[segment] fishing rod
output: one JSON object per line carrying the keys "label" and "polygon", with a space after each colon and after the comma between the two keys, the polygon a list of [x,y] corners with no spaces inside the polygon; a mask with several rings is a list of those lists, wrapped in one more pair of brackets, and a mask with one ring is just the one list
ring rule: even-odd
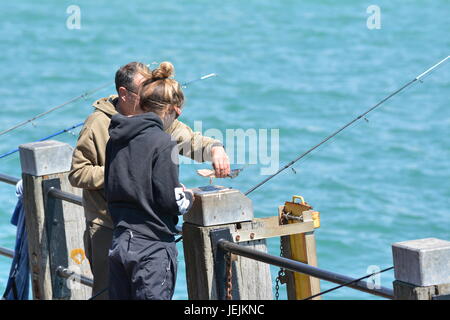
{"label": "fishing rod", "polygon": [[186,87],[194,82],[195,82],[208,79],[209,78],[217,76],[217,74],[215,73],[210,73],[212,74],[208,74],[196,79],[190,81],[184,82],[181,86],[182,88],[186,88]]}
{"label": "fishing rod", "polygon": [[[59,131],[48,136],[35,141],[33,142],[37,142],[44,141],[59,135],[63,133],[70,132],[70,130],[72,130],[83,125],[84,123],[85,122],[81,122],[70,127]],[[19,149],[17,148],[15,149],[14,149],[1,155],[0,154],[0,159],[4,158],[19,151]]]}
{"label": "fishing rod", "polygon": [[[73,103],[81,99],[85,99],[100,90],[110,86],[114,82],[108,82],[99,87],[92,90],[84,93],[65,102],[48,110],[33,117],[29,119],[19,123],[7,129],[0,132],[0,136],[1,136],[23,126],[36,120],[46,115],[63,107]],[[212,74],[205,75],[201,77],[188,81],[182,84],[182,87],[185,88],[189,85],[194,82],[205,80],[209,78],[217,76],[218,75],[214,73],[210,73]]]}
{"label": "fishing rod", "polygon": [[[103,88],[113,83],[109,83],[97,88],[90,92],[84,94],[76,98],[74,98],[63,104],[49,110],[41,114],[36,116],[32,119],[23,122],[7,130],[3,131],[0,135],[6,133],[15,129],[51,112],[60,108],[72,102],[76,101],[76,99],[82,97],[86,97]],[[51,138],[74,129],[83,125],[85,123],[82,122],[52,134],[48,136],[35,141],[33,142],[38,142],[47,140]],[[217,76],[218,75],[214,73],[210,73],[212,74],[205,75],[199,78],[188,81],[183,83],[182,87],[186,88],[186,87],[194,82],[205,80],[209,78]],[[20,150],[17,148],[10,151],[0,155],[0,159],[4,158],[15,153]]]}
{"label": "fishing rod", "polygon": [[36,120],[48,114],[61,108],[77,101],[81,99],[85,99],[96,92],[101,90],[112,84],[111,82],[108,82],[99,87],[92,90],[84,93],[65,102],[50,109],[31,118],[15,125],[14,126],[0,132],[0,136],[1,136],[16,129]]}
{"label": "fishing rod", "polygon": [[400,88],[393,92],[369,109],[349,122],[333,133],[320,142],[303,153],[295,159],[290,162],[280,169],[275,173],[266,178],[246,192],[245,191],[245,195],[249,194],[288,168],[325,143],[336,136],[344,130],[380,106],[385,102],[405,89],[417,81],[421,81],[422,78],[434,70],[449,59],[450,59],[450,55],[449,55],[407,83]]}

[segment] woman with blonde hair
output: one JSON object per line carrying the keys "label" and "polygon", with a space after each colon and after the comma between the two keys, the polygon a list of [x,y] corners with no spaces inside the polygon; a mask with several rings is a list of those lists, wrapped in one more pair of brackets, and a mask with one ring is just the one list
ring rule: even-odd
{"label": "woman with blonde hair", "polygon": [[174,68],[170,62],[162,62],[158,68],[149,73],[139,89],[139,102],[136,106],[136,115],[126,116],[119,114],[113,116],[109,130],[110,138],[106,150],[105,186],[108,209],[114,224],[114,233],[112,247],[109,254],[110,271],[109,292],[111,299],[156,299],[168,300],[172,298],[174,290],[177,270],[177,251],[174,239],[179,215],[187,212],[193,204],[193,193],[180,184],[178,177],[178,157],[171,154],[178,155],[177,144],[173,142],[168,134],[164,132],[181,113],[184,101],[184,96],[179,83],[173,78]]}

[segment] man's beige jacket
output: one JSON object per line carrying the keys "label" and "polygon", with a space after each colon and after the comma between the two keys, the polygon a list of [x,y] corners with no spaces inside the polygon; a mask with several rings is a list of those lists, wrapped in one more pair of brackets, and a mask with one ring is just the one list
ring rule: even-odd
{"label": "man's beige jacket", "polygon": [[[104,191],[104,175],[105,155],[106,145],[109,139],[109,135],[108,130],[111,116],[117,113],[116,106],[117,98],[116,94],[109,97],[97,100],[93,105],[95,111],[87,118],[81,131],[73,155],[71,171],[69,175],[69,181],[74,187],[83,188],[83,204],[86,220],[94,223],[103,225],[112,229],[112,221],[107,212],[107,206]],[[166,132],[171,135],[173,140],[177,141],[180,153],[181,154],[200,162],[207,161],[211,161],[211,147],[223,144],[218,140],[202,136],[199,132],[193,132],[193,130],[182,122],[176,120]]]}

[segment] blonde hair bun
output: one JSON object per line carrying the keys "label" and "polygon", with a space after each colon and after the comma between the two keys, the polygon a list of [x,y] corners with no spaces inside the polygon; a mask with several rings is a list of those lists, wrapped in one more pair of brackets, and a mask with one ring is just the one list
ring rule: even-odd
{"label": "blonde hair bun", "polygon": [[165,61],[160,64],[158,68],[154,69],[152,72],[152,77],[154,81],[157,80],[166,79],[170,77],[174,76],[175,70],[173,64],[169,62]]}

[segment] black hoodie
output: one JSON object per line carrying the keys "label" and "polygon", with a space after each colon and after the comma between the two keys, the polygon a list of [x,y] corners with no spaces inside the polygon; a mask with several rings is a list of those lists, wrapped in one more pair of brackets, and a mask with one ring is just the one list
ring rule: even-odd
{"label": "black hoodie", "polygon": [[[163,129],[163,125],[159,116],[152,112],[129,117],[117,114],[112,117],[109,129],[110,139],[107,144],[106,151],[105,176],[105,187],[108,209],[115,227],[125,227],[145,235],[154,240],[167,241],[173,241],[176,233],[176,225],[178,221],[179,209],[174,189],[181,186],[178,179],[178,152],[177,145]],[[192,196],[187,192],[185,195],[192,206]]]}

